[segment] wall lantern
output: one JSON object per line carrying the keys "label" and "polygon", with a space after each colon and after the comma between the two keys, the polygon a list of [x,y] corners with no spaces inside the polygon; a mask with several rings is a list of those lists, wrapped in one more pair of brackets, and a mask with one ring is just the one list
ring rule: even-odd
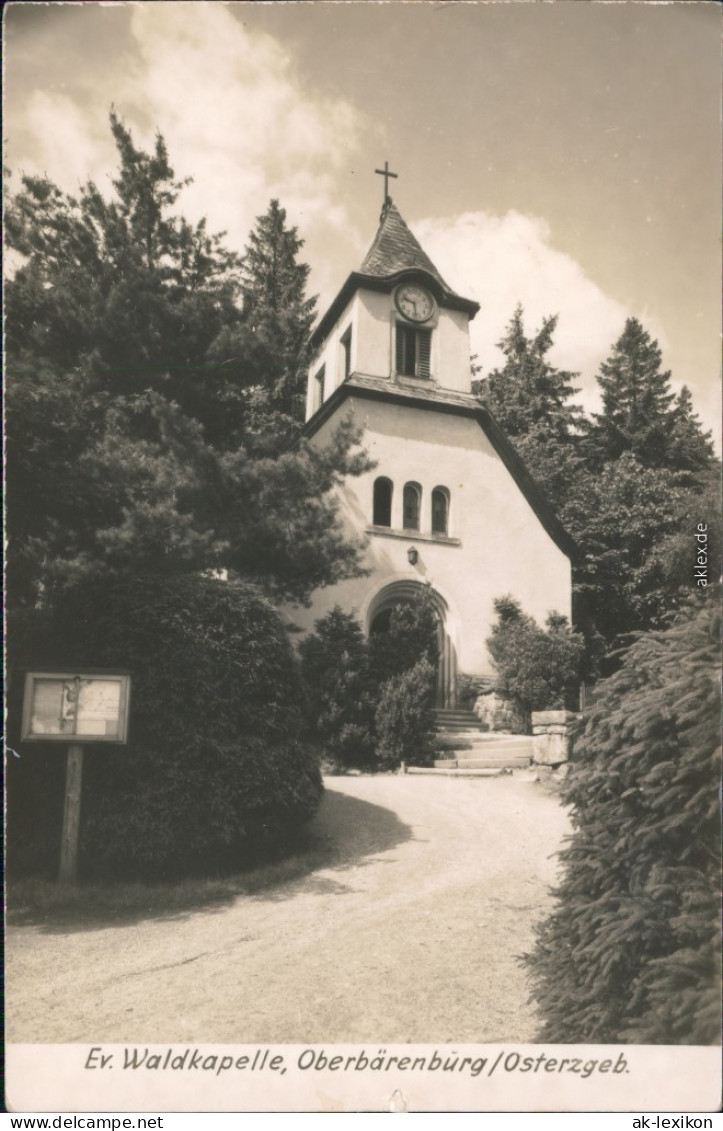
{"label": "wall lantern", "polygon": [[418,551],[415,547],[412,546],[408,548],[407,553],[408,560],[411,565],[416,565],[419,556]]}

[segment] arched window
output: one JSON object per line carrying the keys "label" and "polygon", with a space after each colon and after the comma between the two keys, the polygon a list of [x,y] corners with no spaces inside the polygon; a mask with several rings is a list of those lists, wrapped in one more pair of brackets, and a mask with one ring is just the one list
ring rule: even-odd
{"label": "arched window", "polygon": [[403,499],[403,527],[407,530],[419,530],[419,525],[421,505],[421,487],[415,483],[408,483],[404,486]]}
{"label": "arched window", "polygon": [[432,534],[448,535],[449,507],[449,493],[445,487],[436,487],[432,492],[431,498],[432,516]]}
{"label": "arched window", "polygon": [[385,477],[375,479],[373,494],[373,525],[391,527],[392,492],[393,488],[392,481]]}

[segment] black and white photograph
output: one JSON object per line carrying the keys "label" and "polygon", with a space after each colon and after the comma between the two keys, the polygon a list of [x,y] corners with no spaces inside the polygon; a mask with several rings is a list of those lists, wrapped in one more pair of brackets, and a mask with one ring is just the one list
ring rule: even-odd
{"label": "black and white photograph", "polygon": [[18,1113],[145,1112],[144,1128],[168,1112],[687,1112],[705,1129],[720,1105],[721,11],[717,3],[296,0],[292,2],[17,3],[3,9],[6,699],[6,1110]]}

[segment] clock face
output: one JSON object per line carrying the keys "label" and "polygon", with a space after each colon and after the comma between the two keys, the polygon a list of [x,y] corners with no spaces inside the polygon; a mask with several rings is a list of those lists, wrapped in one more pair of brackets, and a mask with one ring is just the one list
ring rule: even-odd
{"label": "clock face", "polygon": [[398,288],[395,298],[396,304],[400,312],[407,318],[416,322],[423,322],[428,320],[434,312],[435,304],[432,295],[422,286],[415,284],[404,284]]}

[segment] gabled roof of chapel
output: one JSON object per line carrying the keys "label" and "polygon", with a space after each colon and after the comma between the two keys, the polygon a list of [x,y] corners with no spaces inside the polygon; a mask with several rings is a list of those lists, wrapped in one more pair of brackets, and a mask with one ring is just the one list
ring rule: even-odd
{"label": "gabled roof of chapel", "polygon": [[317,345],[331,329],[356,290],[362,287],[388,293],[404,278],[422,275],[440,303],[449,308],[463,311],[473,318],[479,310],[479,304],[456,293],[450,288],[408,227],[392,199],[388,198],[382,210],[378,230],[359,270],[351,273],[336,297],[320,320],[311,337],[312,346]]}
{"label": "gabled roof of chapel", "polygon": [[314,435],[325,421],[335,414],[347,399],[354,396],[474,419],[485,434],[544,528],[557,546],[573,561],[578,555],[577,547],[528,471],[516,450],[494,417],[475,395],[440,388],[433,383],[422,385],[416,381],[413,386],[386,378],[360,374],[353,374],[341,384],[306,423],[303,434],[308,437]]}

